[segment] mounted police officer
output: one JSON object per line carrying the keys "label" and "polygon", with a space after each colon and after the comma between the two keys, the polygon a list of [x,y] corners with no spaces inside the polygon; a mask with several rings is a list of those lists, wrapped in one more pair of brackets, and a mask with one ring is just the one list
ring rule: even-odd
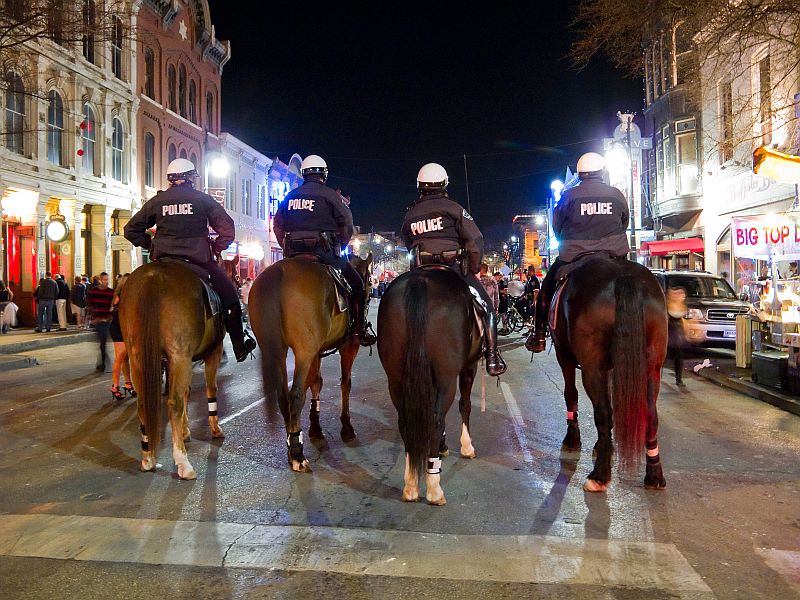
{"label": "mounted police officer", "polygon": [[326,185],[328,170],[326,162],[318,155],[309,155],[302,161],[301,172],[305,183],[291,191],[280,205],[274,219],[274,232],[287,257],[302,253],[312,253],[320,257],[324,263],[339,269],[352,289],[353,318],[360,344],[365,347],[374,344],[376,340],[366,319],[365,308],[366,297],[364,283],[360,275],[341,253],[341,248],[349,243],[354,231],[353,219],[351,211],[337,192]]}
{"label": "mounted police officer", "polygon": [[580,183],[564,192],[553,214],[553,230],[559,241],[559,256],[551,266],[542,284],[536,305],[535,326],[526,341],[526,348],[533,353],[545,350],[545,331],[550,305],[558,280],[557,272],[562,265],[573,261],[585,254],[604,250],[615,258],[625,258],[630,251],[627,233],[629,221],[629,209],[625,198],[619,190],[603,182],[605,160],[599,154],[591,152],[580,156],[577,166]]}
{"label": "mounted police officer", "polygon": [[[487,373],[492,376],[498,376],[506,371],[506,366],[497,348],[497,319],[493,302],[475,275],[479,272],[483,253],[483,236],[471,216],[461,205],[449,198],[446,190],[449,180],[445,170],[440,164],[428,163],[421,168],[417,177],[418,199],[406,214],[402,228],[402,235],[407,247],[416,253],[417,264],[445,264],[461,277],[475,296],[482,300],[485,317],[485,352]],[[468,265],[468,272],[462,271],[461,262],[462,257]]]}
{"label": "mounted police officer", "polygon": [[[225,250],[235,238],[235,223],[222,206],[210,196],[194,189],[194,181],[198,174],[193,163],[187,159],[177,158],[168,165],[167,176],[170,186],[167,190],[160,191],[137,212],[124,228],[124,236],[135,245],[148,249],[153,260],[159,260],[170,257],[187,261],[199,267],[208,274],[211,284],[218,294],[224,309],[224,323],[231,340],[237,361],[242,362],[257,345],[252,338],[244,339],[241,307],[235,285],[215,261],[215,256]],[[219,235],[211,244],[209,237],[209,226]],[[153,239],[146,231],[155,225],[157,230]]]}

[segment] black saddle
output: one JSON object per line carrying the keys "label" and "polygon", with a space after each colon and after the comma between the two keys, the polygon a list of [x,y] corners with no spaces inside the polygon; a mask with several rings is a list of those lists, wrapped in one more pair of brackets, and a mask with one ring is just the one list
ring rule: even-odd
{"label": "black saddle", "polygon": [[158,259],[159,262],[180,264],[188,268],[197,275],[203,287],[203,294],[205,310],[208,317],[213,317],[222,313],[223,309],[219,295],[210,284],[210,276],[204,269],[188,260],[178,257],[167,256]]}

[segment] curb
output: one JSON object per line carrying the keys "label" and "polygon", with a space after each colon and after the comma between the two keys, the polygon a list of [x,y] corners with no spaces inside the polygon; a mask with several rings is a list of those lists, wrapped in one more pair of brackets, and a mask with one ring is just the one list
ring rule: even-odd
{"label": "curb", "polygon": [[2,355],[0,358],[0,372],[9,371],[16,369],[29,367],[38,365],[37,359],[31,356],[13,355]]}
{"label": "curb", "polygon": [[705,368],[698,371],[697,375],[721,386],[762,401],[788,412],[800,416],[800,398],[793,397],[783,394],[776,390],[771,390],[748,381],[730,376],[714,368]]}
{"label": "curb", "polygon": [[49,348],[65,345],[70,345],[94,340],[95,336],[94,332],[79,332],[75,333],[49,334],[39,334],[40,338],[16,342],[4,343],[0,344],[0,355],[18,354],[33,350]]}

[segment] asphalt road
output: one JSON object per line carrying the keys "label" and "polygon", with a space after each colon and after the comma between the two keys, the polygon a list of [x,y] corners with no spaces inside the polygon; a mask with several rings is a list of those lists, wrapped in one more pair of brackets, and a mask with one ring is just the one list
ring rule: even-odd
{"label": "asphalt road", "polygon": [[553,354],[536,355],[532,364],[519,339],[503,338],[510,369],[500,382],[485,380],[485,412],[481,412],[481,380],[473,391],[472,435],[477,459],[459,458],[460,418],[455,405],[446,419],[450,452],[443,465],[444,507],[401,502],[404,456],[378,355],[362,351],[355,363],[352,409],[357,441],[346,445],[339,437],[337,356],[324,359],[321,422],[328,442],[319,446],[305,443],[313,474],[294,474],[287,467],[283,421],[276,407],[263,403],[258,361],[225,364],[220,375],[219,411],[226,439],[214,442],[207,427],[202,370],[195,369],[190,414],[192,437],[188,455],[199,476],[194,482],[177,479],[169,447],[162,447],[157,473],[140,473],[138,419],[134,401],[114,402],[108,390],[110,375],[94,373],[94,346],[88,343],[34,352],[42,365],[0,374],[0,579],[3,598],[435,598],[800,598],[800,418],[689,375],[683,392],[671,385],[672,373],[666,368],[659,402],[661,451],[667,480],[666,491],[645,491],[642,474],[615,474],[609,493],[594,495],[582,491],[596,437],[589,402],[581,390],[582,453],[560,456],[565,420],[561,375]]}

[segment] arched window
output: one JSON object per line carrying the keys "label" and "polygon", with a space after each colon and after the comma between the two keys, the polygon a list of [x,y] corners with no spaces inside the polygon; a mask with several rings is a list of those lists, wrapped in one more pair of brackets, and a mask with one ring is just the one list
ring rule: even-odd
{"label": "arched window", "polygon": [[195,153],[191,153],[190,160],[195,167],[195,170],[199,173],[200,171],[197,160],[197,157]]}
{"label": "arched window", "polygon": [[180,158],[185,159],[187,159],[187,153],[185,149],[181,149],[179,154]]}
{"label": "arched window", "polygon": [[124,178],[124,132],[122,124],[118,118],[114,118],[113,122],[112,145],[112,178],[117,181],[123,182]]}
{"label": "arched window", "polygon": [[64,33],[63,29],[64,19],[64,0],[50,0],[46,8],[47,16],[47,21],[48,37],[57,44],[63,45],[64,41]]}
{"label": "arched window", "polygon": [[13,72],[9,72],[6,76],[6,146],[9,150],[18,154],[24,154],[24,131],[25,109],[25,89],[21,77],[17,74]]}
{"label": "arched window", "polygon": [[168,148],[168,162],[170,163],[177,158],[177,152],[176,147],[175,145],[171,143]]}
{"label": "arched window", "polygon": [[144,49],[145,75],[145,85],[144,94],[153,99],[155,99],[155,59],[153,50],[149,47]]}
{"label": "arched window", "polygon": [[95,37],[96,17],[95,0],[83,0],[82,7],[82,21],[85,31],[82,36],[83,55],[85,59],[91,63],[95,64]]}
{"label": "arched window", "polygon": [[48,95],[47,144],[47,148],[48,160],[55,165],[62,165],[62,145],[64,122],[64,110],[63,101],[60,95],[55,90],[51,90]]}
{"label": "arched window", "polygon": [[178,89],[178,100],[179,114],[184,117],[186,117],[186,105],[187,83],[187,75],[185,66],[182,63],[179,68]]}
{"label": "arched window", "polygon": [[176,71],[174,65],[169,65],[168,70],[168,108],[174,112],[177,112],[176,80]]}
{"label": "arched window", "polygon": [[123,22],[115,15],[112,19],[111,44],[112,71],[115,77],[119,79],[123,79]]}
{"label": "arched window", "polygon": [[206,99],[207,123],[208,131],[214,132],[215,119],[214,110],[214,97],[212,93],[208,91]]}
{"label": "arched window", "polygon": [[81,125],[82,134],[83,166],[84,171],[89,174],[96,174],[95,167],[95,162],[96,124],[94,112],[87,102],[84,106],[83,115],[84,119]]}
{"label": "arched window", "polygon": [[188,116],[189,120],[193,123],[197,123],[197,112],[196,108],[197,100],[197,90],[195,81],[191,80],[189,84],[189,99]]}
{"label": "arched window", "polygon": [[154,186],[155,151],[155,137],[149,132],[144,135],[144,182],[146,186],[150,187]]}

